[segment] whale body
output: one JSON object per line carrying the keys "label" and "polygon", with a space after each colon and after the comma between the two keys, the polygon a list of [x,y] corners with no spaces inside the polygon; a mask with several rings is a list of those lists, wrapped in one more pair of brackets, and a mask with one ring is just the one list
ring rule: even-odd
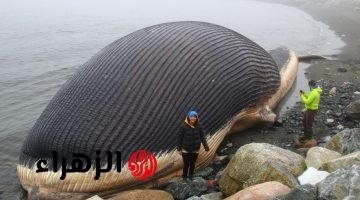
{"label": "whale body", "polygon": [[[66,193],[96,193],[146,184],[130,174],[127,163],[132,153],[144,149],[154,154],[157,160],[157,172],[145,183],[151,185],[161,180],[180,174],[182,166],[182,157],[176,153],[178,131],[188,111],[195,110],[199,113],[199,120],[204,128],[211,152],[205,152],[202,146],[196,164],[197,168],[208,165],[214,157],[217,148],[225,136],[260,123],[274,122],[276,115],[270,111],[276,106],[291,86],[296,76],[297,66],[297,58],[293,50],[279,49],[269,53],[257,44],[239,33],[221,26],[203,22],[187,21],[166,23],[152,26],[134,32],[115,41],[104,48],[82,65],[78,71],[65,83],[51,100],[34,125],[24,142],[17,167],[18,176],[22,185],[27,191],[43,195]],[[106,151],[121,152],[121,172],[117,172],[115,166],[110,172],[101,174],[98,180],[94,180],[95,170],[92,166],[86,173],[67,173],[65,180],[60,180],[61,170],[54,172],[52,151],[60,157],[65,157],[69,160],[74,159],[74,153],[86,154],[94,162],[97,157],[106,160]],[[47,160],[48,171],[36,174],[37,162],[42,159]],[[62,169],[60,163],[57,168]],[[95,154],[98,149],[101,153]]]}

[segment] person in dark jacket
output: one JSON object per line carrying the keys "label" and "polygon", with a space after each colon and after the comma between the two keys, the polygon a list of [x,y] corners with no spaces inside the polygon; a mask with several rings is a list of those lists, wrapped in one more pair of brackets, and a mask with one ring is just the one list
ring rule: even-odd
{"label": "person in dark jacket", "polygon": [[209,147],[205,138],[205,134],[203,129],[199,122],[198,113],[195,111],[190,111],[185,119],[184,124],[180,127],[179,134],[178,148],[177,149],[182,156],[184,165],[183,170],[183,178],[185,179],[189,177],[192,178],[194,171],[196,162],[201,144],[202,143],[206,151],[209,151]]}

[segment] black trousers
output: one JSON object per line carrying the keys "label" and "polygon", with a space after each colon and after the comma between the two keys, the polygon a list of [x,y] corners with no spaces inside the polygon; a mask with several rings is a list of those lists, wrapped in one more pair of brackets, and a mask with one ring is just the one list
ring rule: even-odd
{"label": "black trousers", "polygon": [[315,115],[317,114],[317,110],[306,110],[304,113],[303,118],[304,134],[305,138],[303,139],[312,139],[314,136],[313,126]]}
{"label": "black trousers", "polygon": [[195,166],[196,161],[198,156],[198,153],[185,153],[183,152],[182,154],[184,166],[183,169],[183,177],[185,178],[189,176],[192,176],[194,172]]}

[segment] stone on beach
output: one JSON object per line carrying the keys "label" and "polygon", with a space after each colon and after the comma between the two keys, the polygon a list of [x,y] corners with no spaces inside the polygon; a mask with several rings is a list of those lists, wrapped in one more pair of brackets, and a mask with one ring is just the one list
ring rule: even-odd
{"label": "stone on beach", "polygon": [[353,165],[352,167],[339,169],[332,173],[324,180],[318,184],[318,199],[330,200],[345,199],[359,199],[360,195],[360,165]]}
{"label": "stone on beach", "polygon": [[300,175],[306,168],[305,162],[302,156],[288,150],[283,149],[270,144],[262,143],[253,143],[242,146],[238,150],[225,169],[219,181],[219,185],[221,190],[225,196],[230,196],[238,191],[250,186],[270,181],[278,181],[290,187],[294,187],[299,184],[296,177]]}
{"label": "stone on beach", "polygon": [[214,170],[210,167],[207,167],[195,173],[194,176],[196,176],[204,178],[210,175]]}
{"label": "stone on beach", "polygon": [[272,182],[267,182],[255,185],[244,189],[225,199],[226,200],[264,200],[273,198],[277,196],[282,196],[287,194],[290,192],[290,188],[287,186],[275,181],[270,181]]}
{"label": "stone on beach", "polygon": [[201,195],[201,199],[204,200],[219,200],[223,199],[223,194],[220,192],[212,192],[214,193],[204,194],[206,195]]}
{"label": "stone on beach", "polygon": [[320,170],[323,170],[329,172],[333,172],[337,170],[338,169],[349,167],[355,164],[358,165],[360,165],[360,151],[358,151],[341,157],[330,161],[328,162],[323,163],[321,167],[320,166]]}
{"label": "stone on beach", "polygon": [[87,200],[102,200],[104,199],[98,196],[99,195],[95,195],[91,197],[86,199]]}
{"label": "stone on beach", "polygon": [[331,89],[329,92],[329,95],[334,95],[336,92],[336,87],[334,87],[332,88]]}
{"label": "stone on beach", "polygon": [[358,100],[356,101],[352,102],[345,108],[345,112],[348,117],[352,119],[356,119],[359,120],[360,118],[360,100]]}
{"label": "stone on beach", "polygon": [[207,181],[204,179],[200,177],[194,177],[192,181],[190,180],[184,180],[181,178],[175,178],[170,181],[168,186],[164,190],[172,194],[175,199],[185,199],[194,196],[198,196],[203,193],[207,191],[209,186]]}
{"label": "stone on beach", "polygon": [[326,178],[329,174],[328,172],[324,171],[320,171],[312,167],[309,167],[302,175],[298,177],[298,179],[301,185],[309,184],[314,185],[320,182]]}
{"label": "stone on beach", "polygon": [[341,157],[341,154],[335,151],[330,150],[325,148],[319,147],[311,147],[308,152],[305,160],[307,167],[314,167],[315,169],[319,169],[323,163],[330,161],[337,158]]}
{"label": "stone on beach", "polygon": [[174,199],[170,193],[161,190],[143,189],[144,190],[138,189],[134,189],[136,190],[131,190],[122,192],[111,198],[108,200],[136,200],[141,199],[150,200],[155,199],[168,200],[172,200]]}
{"label": "stone on beach", "polygon": [[325,146],[325,148],[336,151],[342,154],[348,154],[360,150],[360,128],[356,128],[352,129],[346,129],[340,132],[331,138],[331,139]]}
{"label": "stone on beach", "polygon": [[275,198],[272,200],[317,200],[317,187],[313,185],[309,184],[305,184],[307,185],[300,185],[291,190],[287,195]]}

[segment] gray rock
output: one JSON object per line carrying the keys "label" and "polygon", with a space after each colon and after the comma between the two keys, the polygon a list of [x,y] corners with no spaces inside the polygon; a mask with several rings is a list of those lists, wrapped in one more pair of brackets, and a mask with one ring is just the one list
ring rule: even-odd
{"label": "gray rock", "polygon": [[334,87],[332,88],[331,89],[329,92],[329,95],[334,95],[336,92],[336,87]]}
{"label": "gray rock", "polygon": [[228,163],[230,159],[229,160],[229,156],[226,155],[222,156],[216,155],[214,162],[216,165],[222,165]]}
{"label": "gray rock", "polygon": [[348,154],[360,150],[360,128],[356,128],[352,129],[346,129],[338,133],[334,136],[331,139],[325,146],[325,148],[336,151],[342,154]]}
{"label": "gray rock", "polygon": [[300,149],[295,149],[295,152],[298,153],[298,154],[304,156],[302,157],[306,157],[307,153],[309,149],[310,148],[298,148]]}
{"label": "gray rock", "polygon": [[300,155],[273,145],[264,143],[251,143],[245,145],[238,149],[236,153],[224,170],[219,181],[219,185],[221,190],[225,196],[229,196],[247,187],[270,181],[276,181],[281,183],[290,187],[294,187],[299,184],[296,177],[303,173],[306,167],[304,158]]}
{"label": "gray rock", "polygon": [[337,70],[339,72],[344,72],[342,73],[347,72],[347,69],[344,67],[338,67]]}
{"label": "gray rock", "polygon": [[219,200],[223,199],[223,194],[220,192],[213,192],[215,193],[211,193],[203,195],[201,197],[202,200]]}
{"label": "gray rock", "polygon": [[344,134],[343,141],[342,152],[345,154],[349,154],[356,151],[360,151],[360,128],[353,128],[355,129],[350,129],[350,130],[345,132]]}
{"label": "gray rock", "polygon": [[328,172],[333,172],[339,169],[343,168],[350,167],[355,164],[358,165],[360,165],[360,151],[356,151],[356,152],[346,155],[336,159],[332,160],[328,162],[323,163],[321,167],[320,166],[320,170],[324,170]]}
{"label": "gray rock", "polygon": [[194,174],[194,176],[202,177],[204,178],[210,175],[214,170],[210,167],[207,167]]}
{"label": "gray rock", "polygon": [[308,168],[310,167],[314,167],[315,169],[319,169],[323,163],[328,162],[330,161],[341,157],[341,154],[335,151],[330,150],[325,148],[319,147],[311,147],[307,153],[307,155],[305,161]]}
{"label": "gray rock", "polygon": [[178,199],[181,200],[194,196],[199,196],[204,193],[208,190],[208,185],[207,181],[200,177],[195,177],[192,181],[190,180],[184,180],[180,178],[176,178],[171,180],[165,190],[173,195],[174,199]]}
{"label": "gray rock", "polygon": [[348,117],[352,119],[356,119],[356,120],[360,119],[360,100],[356,100],[358,101],[351,102],[345,109],[345,112],[347,116]]}
{"label": "gray rock", "polygon": [[340,97],[343,98],[347,99],[349,97],[347,93],[343,93],[343,95],[342,93]]}
{"label": "gray rock", "polygon": [[207,181],[204,179],[200,177],[195,177],[191,183],[191,186],[195,187],[193,188],[199,191],[203,192],[207,191],[208,187],[209,186]]}
{"label": "gray rock", "polygon": [[344,126],[342,125],[338,125],[337,128],[337,130],[343,130],[344,128]]}
{"label": "gray rock", "polygon": [[329,118],[329,119],[326,120],[326,124],[328,125],[332,125],[334,123],[334,119]]}
{"label": "gray rock", "polygon": [[333,112],[331,110],[327,110],[325,114],[327,115],[331,115]]}
{"label": "gray rock", "polygon": [[291,190],[290,193],[285,196],[275,198],[274,200],[276,199],[281,200],[316,200],[317,198],[317,187],[310,184],[305,184],[307,185],[300,185]]}
{"label": "gray rock", "polygon": [[352,199],[357,200],[360,196],[360,165],[353,165],[352,167],[339,169],[332,173],[324,180],[318,184],[318,199],[323,200]]}
{"label": "gray rock", "polygon": [[102,200],[104,199],[98,196],[99,195],[95,195],[91,197],[86,199],[87,200]]}
{"label": "gray rock", "polygon": [[203,200],[203,199],[197,196],[192,196],[192,197],[185,199],[188,200]]}
{"label": "gray rock", "polygon": [[218,183],[220,179],[222,174],[223,174],[224,170],[221,170],[216,174],[215,179]]}
{"label": "gray rock", "polygon": [[328,142],[331,140],[331,136],[327,136],[323,137],[320,141],[321,142],[327,143]]}
{"label": "gray rock", "polygon": [[229,149],[225,147],[226,148],[224,148],[219,152],[223,153],[227,153],[225,152]]}
{"label": "gray rock", "polygon": [[339,117],[343,114],[340,112],[336,112],[335,115],[337,117]]}

